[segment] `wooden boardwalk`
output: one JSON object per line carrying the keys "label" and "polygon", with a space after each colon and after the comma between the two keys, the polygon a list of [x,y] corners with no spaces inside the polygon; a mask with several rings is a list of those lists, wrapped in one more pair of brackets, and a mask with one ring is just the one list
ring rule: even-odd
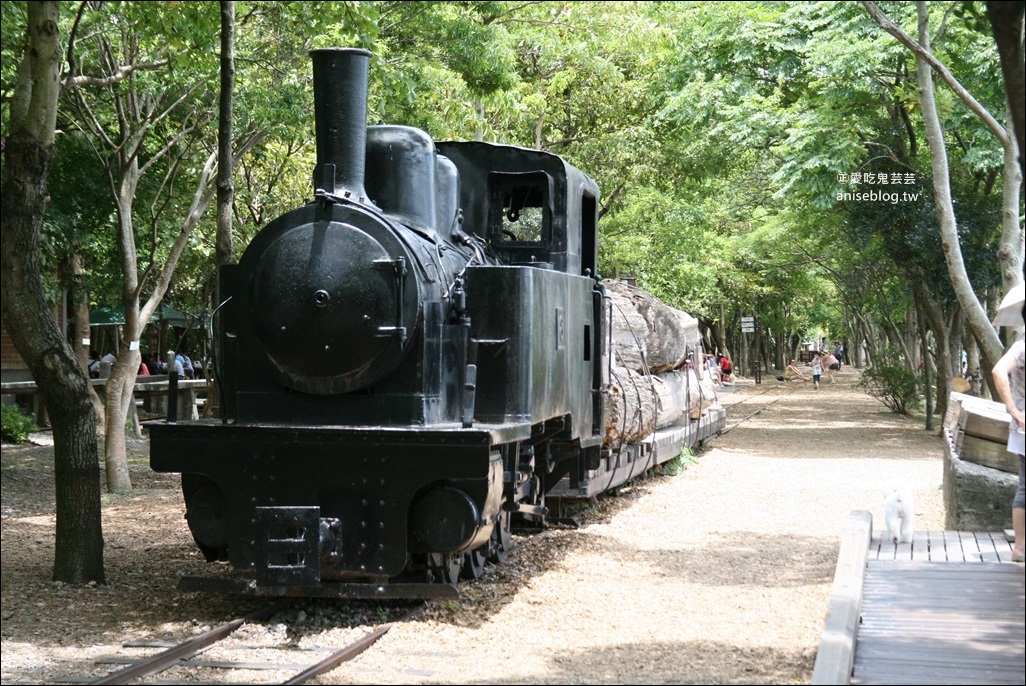
{"label": "wooden boardwalk", "polygon": [[811,683],[822,684],[1026,684],[1026,587],[1023,563],[1011,563],[1011,546],[1003,533],[923,532],[916,534],[911,543],[895,545],[883,539],[882,531],[873,532],[869,512],[853,512],[843,538],[826,624]]}

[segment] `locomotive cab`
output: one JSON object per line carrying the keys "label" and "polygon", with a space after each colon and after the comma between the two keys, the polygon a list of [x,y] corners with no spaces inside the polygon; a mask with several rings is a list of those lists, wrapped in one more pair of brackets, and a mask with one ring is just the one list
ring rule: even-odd
{"label": "locomotive cab", "polygon": [[544,494],[564,476],[576,483],[598,458],[605,423],[602,393],[607,377],[608,360],[604,334],[608,325],[603,289],[595,272],[597,253],[598,186],[590,177],[552,153],[506,145],[453,141],[437,143],[438,152],[454,163],[462,180],[460,199],[467,230],[483,236],[500,259],[498,265],[468,266],[465,279],[471,340],[478,348],[473,358],[477,382],[475,417],[485,423],[529,422],[532,438],[516,447],[531,456],[538,495],[526,498],[544,512]]}
{"label": "locomotive cab", "polygon": [[465,225],[486,239],[503,264],[513,266],[533,266],[551,269],[571,275],[596,277],[599,187],[590,177],[552,153],[513,146],[476,142],[447,141],[435,144],[439,154],[452,161],[459,171],[461,182],[460,203],[463,210]]}

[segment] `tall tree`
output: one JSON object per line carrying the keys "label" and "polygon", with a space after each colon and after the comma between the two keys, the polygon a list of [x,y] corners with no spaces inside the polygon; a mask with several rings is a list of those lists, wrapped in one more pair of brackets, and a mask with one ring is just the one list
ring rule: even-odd
{"label": "tall tree", "polygon": [[54,439],[57,522],[53,579],[70,583],[105,582],[100,507],[100,483],[95,418],[89,396],[88,379],[55,319],[52,306],[46,301],[40,267],[40,232],[49,199],[47,177],[54,154],[56,116],[60,84],[60,67],[57,1],[28,2],[26,42],[19,81],[11,108],[9,135],[5,141],[0,226],[0,264],[4,278],[2,316],[18,352],[28,364],[50,413]]}
{"label": "tall tree", "polygon": [[[202,58],[213,50],[207,43],[212,15],[202,2],[174,8],[178,29],[188,26],[191,30],[171,33],[166,9],[126,3],[118,7],[100,7],[93,13],[82,10],[97,30],[86,35],[87,22],[78,25],[69,42],[69,61],[74,70],[66,81],[72,122],[89,132],[107,173],[116,209],[116,233],[121,272],[121,293],[125,316],[122,351],[106,383],[106,429],[104,455],[108,489],[117,492],[131,489],[124,427],[130,411],[143,331],[162,301],[192,233],[217,194],[214,174],[218,151],[206,125],[213,118],[216,62]],[[137,202],[144,191],[149,202],[150,235],[137,231]],[[252,134],[240,145],[243,151],[255,144],[260,136]],[[146,236],[145,250],[139,251],[139,235]],[[118,11],[118,22],[107,15]]]}
{"label": "tall tree", "polygon": [[[920,96],[920,104],[930,151],[933,174],[933,187],[940,236],[950,279],[968,324],[983,353],[985,365],[989,368],[1002,355],[1002,346],[999,338],[975,292],[963,258],[958,232],[958,223],[951,195],[951,179],[944,133],[938,112],[933,81],[934,70],[947,83],[958,96],[987,126],[1007,150],[1016,148],[1015,136],[1009,136],[1007,128],[999,124],[989,112],[968,93],[932,52],[928,6],[924,0],[917,0],[916,7],[918,41],[908,36],[870,0],[863,0],[863,4],[872,18],[884,29],[915,54],[917,79]],[[1022,265],[1021,250],[1017,248],[998,253],[1016,261],[1019,268],[1010,270],[1021,275]],[[1018,200],[1020,184],[1016,183],[1003,191]],[[1021,231],[1016,225],[1014,233],[1017,244],[1021,242]]]}

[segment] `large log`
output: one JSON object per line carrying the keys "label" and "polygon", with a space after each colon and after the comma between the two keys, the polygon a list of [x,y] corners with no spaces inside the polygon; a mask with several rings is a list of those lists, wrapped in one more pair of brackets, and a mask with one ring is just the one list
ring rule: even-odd
{"label": "large log", "polygon": [[659,412],[656,424],[657,428],[668,426],[676,422],[685,412],[688,408],[689,400],[688,376],[682,371],[671,371],[662,373],[653,377],[654,386],[657,396]]}
{"label": "large log", "polygon": [[637,442],[656,430],[677,423],[685,413],[693,420],[697,420],[711,411],[720,408],[712,382],[707,377],[700,381],[696,376],[694,370],[665,372],[658,375],[645,375],[623,367],[614,367],[611,371],[608,392],[605,397],[607,423],[604,446],[617,446],[625,442]]}
{"label": "large log", "polygon": [[654,374],[680,367],[687,358],[689,351],[699,349],[700,340],[697,320],[686,313],[663,303],[647,291],[614,280],[604,280],[603,284],[611,302],[612,350],[615,365],[626,367],[643,374]]}
{"label": "large log", "polygon": [[604,445],[608,447],[641,440],[656,430],[678,422],[684,414],[694,420],[719,407],[712,381],[701,366],[702,378],[697,377],[694,369],[682,370],[692,352],[701,365],[703,360],[697,320],[686,313],[666,305],[646,291],[615,281],[603,281],[611,304],[612,367],[605,401],[607,418]]}
{"label": "large log", "polygon": [[659,414],[657,394],[654,389],[651,376],[647,376],[622,366],[614,366],[610,371],[609,390],[604,396],[606,407],[606,430],[604,446],[618,446],[625,442],[637,442],[654,431]]}
{"label": "large log", "polygon": [[697,420],[706,415],[711,411],[721,409],[712,379],[707,373],[700,380],[696,375],[695,370],[688,368],[687,373],[688,395],[687,404],[689,415],[692,420]]}

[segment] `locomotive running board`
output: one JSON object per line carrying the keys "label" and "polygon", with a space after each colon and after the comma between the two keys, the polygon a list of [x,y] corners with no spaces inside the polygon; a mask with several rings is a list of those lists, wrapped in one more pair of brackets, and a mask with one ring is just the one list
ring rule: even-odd
{"label": "locomotive running board", "polygon": [[459,593],[454,585],[435,583],[395,583],[389,584],[353,583],[333,583],[329,582],[310,586],[288,586],[258,585],[254,580],[239,580],[204,577],[185,576],[180,579],[177,588],[181,591],[255,596],[368,599],[414,599],[459,598]]}

